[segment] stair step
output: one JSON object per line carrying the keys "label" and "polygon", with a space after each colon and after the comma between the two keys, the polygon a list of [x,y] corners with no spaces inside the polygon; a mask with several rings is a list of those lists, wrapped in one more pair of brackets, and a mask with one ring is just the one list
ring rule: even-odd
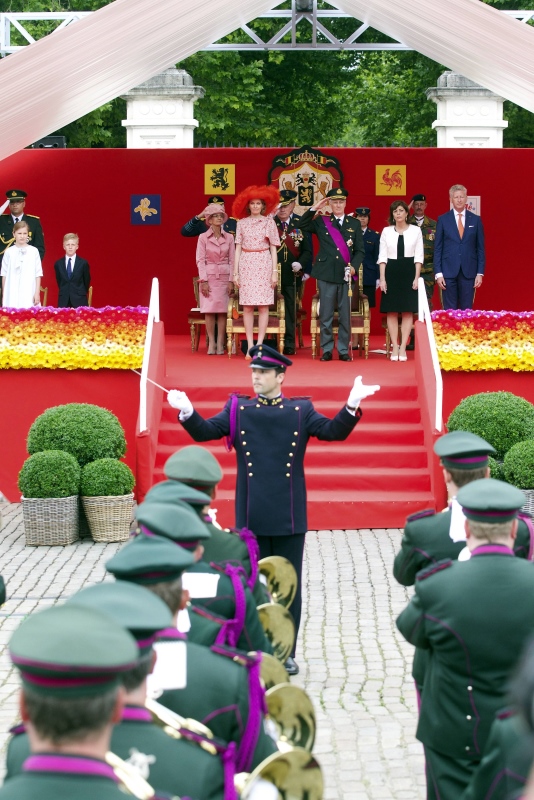
{"label": "stair step", "polygon": [[[293,383],[284,388],[284,394],[289,397],[310,397],[315,405],[323,401],[332,402],[341,405],[346,401],[354,379],[353,375],[348,376],[346,385],[334,384],[328,380],[328,376],[316,375],[317,384],[307,384],[297,385]],[[193,405],[203,401],[214,403],[218,411],[223,407],[231,393],[235,391],[250,397],[253,393],[250,385],[237,386],[227,391],[219,387],[205,386],[198,386],[187,383],[187,376],[182,375],[174,377],[166,376],[165,384],[169,389],[174,387],[186,392]],[[370,399],[364,401],[366,407],[372,403],[396,403],[402,401],[417,401],[418,391],[415,382],[409,383],[381,385],[380,391]]]}

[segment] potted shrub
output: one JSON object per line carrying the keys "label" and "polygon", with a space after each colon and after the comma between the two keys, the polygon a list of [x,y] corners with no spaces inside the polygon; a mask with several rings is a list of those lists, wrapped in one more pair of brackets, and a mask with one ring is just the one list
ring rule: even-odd
{"label": "potted shrub", "polygon": [[447,427],[450,432],[459,430],[471,432],[480,436],[490,443],[496,450],[496,460],[503,460],[506,452],[515,444],[534,437],[534,405],[524,399],[509,392],[486,392],[473,395],[466,398],[452,411],[447,423]]}
{"label": "potted shrub", "polygon": [[80,485],[81,469],[76,459],[67,452],[59,450],[49,450],[32,455],[25,461],[19,474],[18,485],[22,495],[23,514],[26,544],[31,546],[44,545],[67,545],[78,539],[78,498]]}
{"label": "potted shrub", "polygon": [[502,461],[497,460],[491,456],[489,456],[488,461],[488,465],[490,469],[490,473],[491,477],[497,480],[505,481],[504,470],[504,466]]}
{"label": "potted shrub", "polygon": [[93,540],[103,542],[115,542],[128,540],[133,514],[133,491],[135,480],[133,473],[127,465],[114,458],[101,458],[86,464],[81,471],[81,489],[82,501]]}
{"label": "potted shrub", "polygon": [[512,446],[505,456],[504,461],[504,476],[506,481],[524,491],[526,498],[526,502],[524,508],[529,514],[534,514],[534,439],[528,439]]}

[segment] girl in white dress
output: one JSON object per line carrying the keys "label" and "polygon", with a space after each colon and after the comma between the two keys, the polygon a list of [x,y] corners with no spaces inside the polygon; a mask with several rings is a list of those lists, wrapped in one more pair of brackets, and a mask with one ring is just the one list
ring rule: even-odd
{"label": "girl in white dress", "polygon": [[38,249],[28,244],[29,232],[27,223],[22,220],[14,224],[13,232],[15,239],[14,244],[6,250],[3,256],[1,271],[2,281],[2,307],[29,308],[40,304],[40,285],[43,272]]}

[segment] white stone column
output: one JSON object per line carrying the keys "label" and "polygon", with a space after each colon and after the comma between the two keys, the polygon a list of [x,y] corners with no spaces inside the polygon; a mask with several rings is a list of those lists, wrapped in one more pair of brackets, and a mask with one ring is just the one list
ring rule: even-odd
{"label": "white stone column", "polygon": [[503,148],[503,129],[508,126],[508,122],[503,120],[503,105],[504,99],[467,78],[457,73],[447,71],[439,77],[437,87],[426,89],[426,97],[437,104],[437,119],[431,126],[437,130],[437,147],[456,148],[460,147],[479,148]]}
{"label": "white stone column", "polygon": [[193,148],[194,131],[198,126],[198,122],[194,117],[194,103],[204,96],[204,88],[195,85],[192,78],[186,71],[173,67],[130,90],[124,97],[127,102],[127,119],[122,121],[122,125],[126,127],[127,135],[127,148]]}

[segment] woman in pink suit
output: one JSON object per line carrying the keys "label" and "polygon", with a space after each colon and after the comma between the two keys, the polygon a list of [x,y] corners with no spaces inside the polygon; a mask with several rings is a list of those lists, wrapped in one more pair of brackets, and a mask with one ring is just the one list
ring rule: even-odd
{"label": "woman in pink suit", "polygon": [[[199,291],[200,311],[204,313],[208,338],[208,355],[224,355],[225,329],[229,295],[233,289],[231,278],[231,270],[233,266],[235,248],[233,236],[221,228],[228,218],[222,206],[211,203],[202,213],[209,230],[199,236],[197,245],[196,258],[199,275]],[[217,321],[217,348],[215,338],[215,325]]]}

